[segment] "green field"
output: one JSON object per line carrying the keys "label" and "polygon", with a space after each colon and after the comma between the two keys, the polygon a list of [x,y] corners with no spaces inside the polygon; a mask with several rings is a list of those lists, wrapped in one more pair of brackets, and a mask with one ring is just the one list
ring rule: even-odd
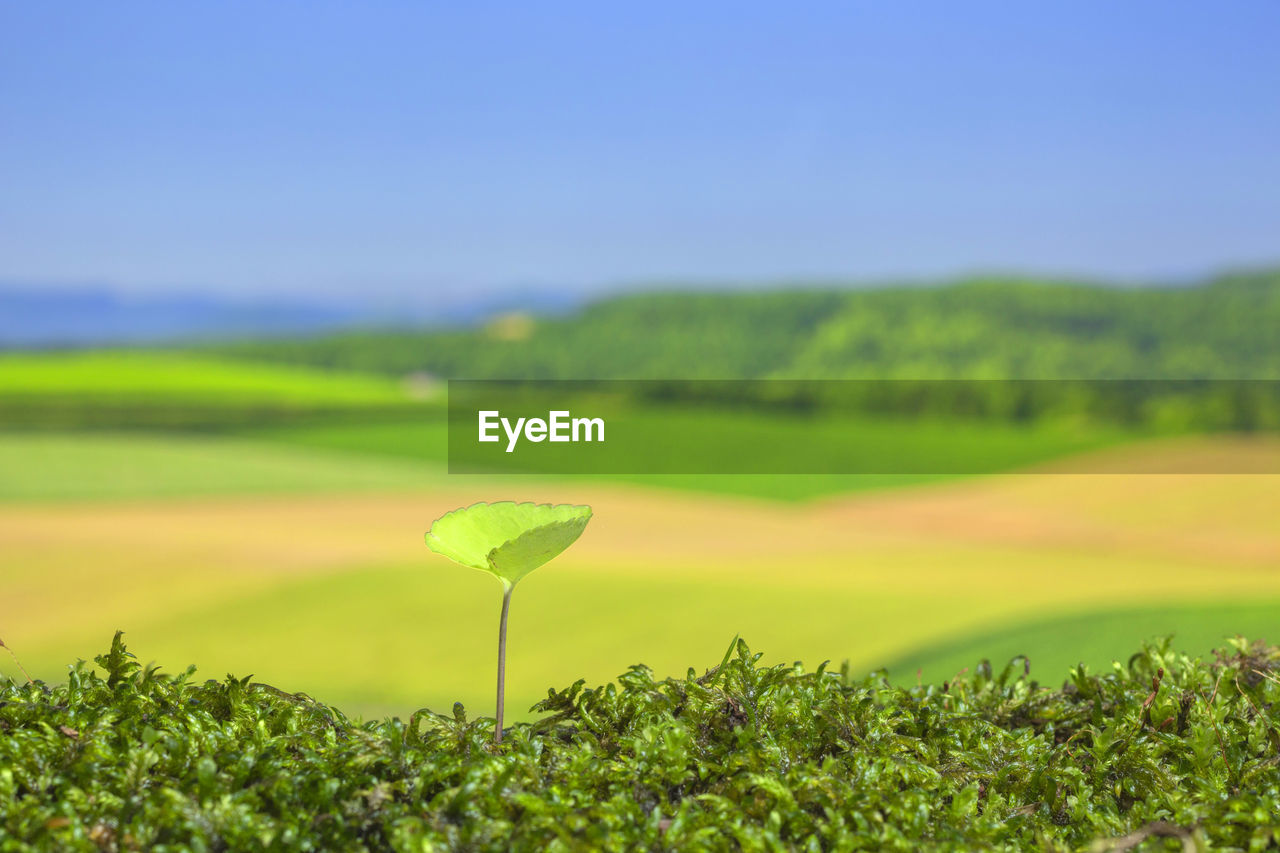
{"label": "green field", "polygon": [[11,398],[89,397],[100,400],[115,398],[173,401],[221,402],[228,405],[244,405],[259,402],[364,405],[400,402],[409,396],[403,384],[387,377],[360,373],[237,361],[178,353],[118,351],[0,354],[0,401]]}
{"label": "green field", "polygon": [[270,425],[399,420],[438,413],[444,397],[441,385],[338,370],[240,362],[165,352],[103,351],[0,355],[0,431],[107,431],[125,429],[187,432],[223,431]]}
{"label": "green field", "polygon": [[[420,421],[246,430],[220,435],[125,432],[0,432],[0,501],[114,498],[380,488],[399,489],[439,484],[446,473],[446,430],[439,416],[425,415]],[[803,428],[798,425],[772,433],[780,440],[793,440],[816,460],[860,446],[874,446],[882,461],[895,455],[914,466],[928,453],[945,465],[989,466],[999,470],[1052,460],[1074,451],[1106,447],[1124,438],[1121,433],[1033,431],[1007,426],[990,428],[991,443],[983,442],[983,429],[898,422],[866,422],[817,430],[815,441],[802,441]],[[954,478],[955,474],[810,474],[788,475],[748,474],[616,474],[603,479],[659,488],[730,494],[794,501],[824,496],[921,484]],[[515,482],[566,481],[591,482],[602,478],[588,475],[518,475]],[[715,417],[690,422],[690,428],[717,432]],[[492,482],[493,476],[455,476],[455,482]],[[757,434],[768,434],[774,425],[758,415]],[[732,447],[724,452],[749,452],[748,447]]]}
{"label": "green field", "polygon": [[[324,369],[248,363],[157,352],[91,352],[0,356],[0,424],[19,424],[0,436],[0,500],[152,496],[342,488],[405,487],[437,476],[446,459],[447,435],[440,402],[418,401],[405,384],[382,376]],[[1113,428],[990,422],[959,423],[891,418],[780,417],[764,413],[658,409],[639,413],[637,429],[677,431],[686,437],[686,460],[673,460],[674,468],[712,463],[728,467],[766,443],[791,449],[788,462],[798,470],[903,466],[914,473],[768,475],[614,474],[609,479],[644,485],[791,500],[925,483],[949,478],[957,470],[1009,470],[1133,439],[1138,434]],[[628,460],[633,471],[646,468],[648,459]],[[220,432],[219,440],[192,433]],[[77,430],[92,426],[96,437]],[[241,447],[232,436],[250,441]]]}
{"label": "green field", "polygon": [[189,435],[115,434],[94,432],[87,434],[0,433],[0,502],[65,500],[128,499],[296,492],[318,492],[413,489],[443,482],[444,474],[440,464],[390,461],[381,457],[325,452],[229,437]]}
{"label": "green field", "polygon": [[[248,436],[117,433],[0,433],[0,502],[156,498],[219,495],[421,489],[449,483],[441,443],[419,445],[411,437],[421,436],[428,442],[443,442],[444,427],[423,426],[401,431],[393,424],[349,427],[325,427],[284,432],[255,431]],[[895,488],[949,479],[944,475],[647,475],[612,475],[609,480],[657,488],[799,501],[827,495]],[[521,475],[515,481],[525,485],[551,481],[588,482],[601,478],[590,477]],[[465,475],[465,483],[501,483],[495,476]],[[396,440],[403,444],[402,453],[394,449]]]}
{"label": "green field", "polygon": [[[603,479],[642,485],[790,500],[935,482],[974,472],[1015,470],[1086,451],[1096,450],[1140,438],[1140,434],[1113,428],[1046,423],[1029,426],[1003,423],[949,422],[895,418],[780,417],[759,412],[725,412],[660,408],[632,414],[628,425],[635,431],[681,436],[662,463],[675,470],[731,469],[743,459],[768,446],[790,470],[873,470],[887,473],[849,474],[771,474],[611,473],[600,475],[554,475],[554,479],[586,481]],[[439,463],[446,461],[447,430],[441,418],[424,417],[401,423],[321,425],[248,431],[254,438],[310,447]],[[654,465],[644,458],[612,458],[634,472]],[[914,473],[893,473],[895,468]]]}
{"label": "green field", "polygon": [[1222,646],[1224,639],[1239,636],[1268,642],[1280,636],[1280,599],[1230,601],[1137,608],[1102,609],[1028,621],[994,630],[986,630],[959,636],[909,653],[885,664],[893,679],[913,684],[918,677],[926,683],[943,681],[972,668],[986,658],[998,669],[1018,655],[1025,656],[1031,664],[1033,677],[1048,685],[1057,685],[1071,667],[1083,662],[1096,672],[1109,666],[1126,644],[1166,636],[1173,637],[1173,648],[1197,655]]}

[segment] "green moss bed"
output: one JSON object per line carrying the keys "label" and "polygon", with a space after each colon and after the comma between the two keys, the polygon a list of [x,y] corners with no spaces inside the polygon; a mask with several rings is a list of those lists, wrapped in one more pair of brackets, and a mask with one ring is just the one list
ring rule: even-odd
{"label": "green moss bed", "polygon": [[514,725],[495,747],[491,718],[420,711],[410,717],[359,723],[306,697],[245,679],[206,681],[140,666],[117,636],[110,652],[71,668],[65,685],[7,682],[0,689],[0,850],[974,850],[1128,850],[1277,849],[1280,836],[1280,650],[1239,640],[1207,659],[1191,659],[1158,642],[1102,674],[1078,669],[1050,685],[1036,683],[1024,658],[995,669],[984,662],[947,683],[903,688],[879,673],[864,677],[795,665],[767,667],[739,640],[717,667],[662,681],[638,665],[609,685],[548,691],[539,723]]}

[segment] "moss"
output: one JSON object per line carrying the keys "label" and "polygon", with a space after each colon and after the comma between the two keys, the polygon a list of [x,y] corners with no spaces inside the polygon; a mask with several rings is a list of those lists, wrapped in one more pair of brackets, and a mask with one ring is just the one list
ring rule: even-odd
{"label": "moss", "polygon": [[65,850],[780,849],[1075,849],[1103,842],[1101,849],[1180,849],[1207,846],[1258,849],[1280,843],[1280,651],[1240,641],[1208,660],[1189,659],[1158,642],[1101,675],[1078,669],[1059,688],[1037,685],[1022,658],[996,671],[986,662],[952,683],[902,688],[885,679],[795,666],[764,667],[741,641],[718,667],[660,681],[637,665],[612,684],[549,691],[539,723],[511,727],[500,747],[492,745],[492,719],[419,711],[408,720],[352,721],[336,710],[244,677],[198,683],[191,670],[177,677],[139,666],[117,636],[111,652],[72,668],[65,685],[9,684],[0,689],[0,848]]}

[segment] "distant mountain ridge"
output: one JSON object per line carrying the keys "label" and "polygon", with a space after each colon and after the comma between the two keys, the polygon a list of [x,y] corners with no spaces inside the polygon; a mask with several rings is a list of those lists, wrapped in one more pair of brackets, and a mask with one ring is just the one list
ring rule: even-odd
{"label": "distant mountain ridge", "polygon": [[215,337],[226,334],[274,335],[339,328],[352,319],[348,311],[311,305],[283,303],[235,304],[201,296],[130,297],[91,287],[48,289],[0,287],[0,344],[7,347],[56,346],[140,342],[189,337]]}
{"label": "distant mountain ridge", "polygon": [[71,347],[102,345],[203,341],[248,337],[290,337],[368,326],[391,327],[447,326],[475,322],[494,313],[511,310],[563,311],[577,304],[578,296],[528,288],[506,293],[461,294],[460,298],[423,305],[372,307],[359,303],[287,298],[233,300],[204,295],[126,295],[104,286],[44,286],[0,282],[0,349]]}

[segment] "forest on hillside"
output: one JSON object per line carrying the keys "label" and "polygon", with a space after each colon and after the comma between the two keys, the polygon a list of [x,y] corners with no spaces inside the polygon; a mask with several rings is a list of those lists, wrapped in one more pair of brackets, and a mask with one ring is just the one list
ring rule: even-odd
{"label": "forest on hillside", "polygon": [[764,292],[649,292],[608,298],[562,318],[504,317],[476,327],[423,330],[372,329],[305,338],[237,341],[209,347],[220,355],[400,375],[421,372],[447,378],[567,379],[639,378],[728,379],[750,378],[1041,379],[1280,379],[1280,270],[1220,277],[1192,287],[1133,288],[1031,280],[971,280],[943,286],[875,289],[783,289]]}

